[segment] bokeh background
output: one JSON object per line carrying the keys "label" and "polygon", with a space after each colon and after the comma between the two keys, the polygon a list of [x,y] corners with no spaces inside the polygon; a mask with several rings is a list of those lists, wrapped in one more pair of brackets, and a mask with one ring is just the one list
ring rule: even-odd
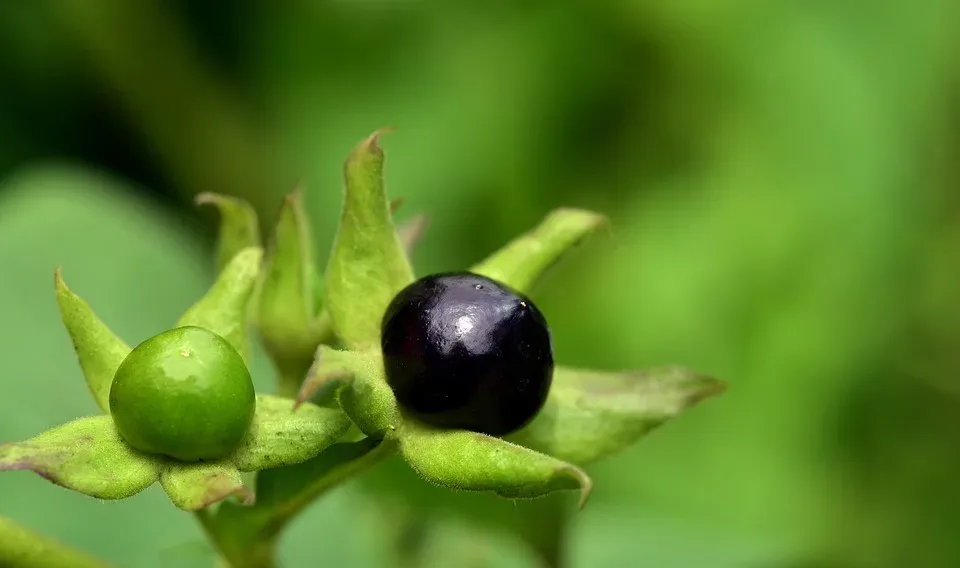
{"label": "bokeh background", "polygon": [[[385,141],[389,194],[405,199],[399,218],[424,211],[432,221],[414,260],[420,273],[468,266],[564,204],[608,213],[614,228],[557,269],[535,297],[550,317],[561,362],[610,370],[680,363],[728,380],[731,390],[654,433],[629,451],[589,468],[598,485],[592,501],[563,534],[568,567],[655,566],[662,568],[836,568],[960,566],[960,38],[956,0],[489,2],[367,1],[0,0],[0,441],[17,440],[95,410],[59,321],[51,286],[55,267],[128,342],[164,330],[212,281],[215,214],[191,203],[201,190],[243,196],[271,223],[284,193],[303,182],[322,266],[334,232],[341,190],[340,167],[351,147],[380,126],[398,127]],[[433,491],[389,464],[317,503],[284,537],[282,556],[286,566],[398,566],[392,518],[432,519],[418,566],[537,567],[537,557],[518,535],[529,506]],[[211,566],[197,526],[153,488],[126,502],[101,502],[70,493],[24,471],[0,475],[0,513],[125,566]],[[271,389],[271,368],[262,358],[256,373],[260,388]]]}

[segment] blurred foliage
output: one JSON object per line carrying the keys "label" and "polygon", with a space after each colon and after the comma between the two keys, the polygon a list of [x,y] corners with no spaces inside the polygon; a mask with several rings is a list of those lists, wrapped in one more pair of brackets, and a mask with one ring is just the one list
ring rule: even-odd
{"label": "blurred foliage", "polygon": [[[954,480],[960,468],[960,199],[960,105],[960,8],[954,0],[896,0],[559,3],[322,2],[0,1],[0,312],[4,316],[0,440],[21,439],[94,409],[56,314],[51,275],[60,264],[77,291],[124,337],[143,338],[172,321],[213,278],[215,213],[192,206],[193,195],[205,191],[244,196],[272,224],[285,194],[302,180],[320,259],[326,259],[339,209],[342,164],[352,146],[379,126],[399,127],[384,140],[388,191],[404,198],[401,219],[425,211],[431,224],[414,258],[420,273],[469,265],[536,223],[549,208],[562,205],[595,209],[611,216],[613,236],[593,240],[576,260],[561,265],[536,297],[553,325],[558,356],[565,364],[614,369],[681,363],[728,380],[731,390],[627,452],[589,468],[598,485],[588,509],[574,516],[564,545],[572,566],[845,568],[960,565],[960,493]],[[405,501],[440,512],[437,527],[424,533],[423,565],[536,566],[535,557],[517,541],[527,518],[551,519],[551,509],[437,491],[388,463],[311,508],[285,538],[283,553],[288,565],[383,565],[392,549],[390,507],[406,516]],[[126,503],[100,503],[59,489],[26,473],[0,476],[0,513],[125,566],[183,565],[209,566],[196,528],[152,489]],[[255,373],[259,388],[271,389],[271,371],[262,359]],[[133,302],[148,295],[156,299],[147,312]]]}

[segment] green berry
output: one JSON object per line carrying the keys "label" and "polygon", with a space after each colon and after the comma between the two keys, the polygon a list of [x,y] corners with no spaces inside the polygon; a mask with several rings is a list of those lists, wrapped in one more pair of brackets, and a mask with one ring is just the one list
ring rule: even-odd
{"label": "green berry", "polygon": [[172,329],[150,338],[140,344],[126,357],[117,370],[110,391],[110,409],[120,435],[133,447],[144,452],[164,455],[188,462],[223,458],[236,449],[248,431],[255,410],[255,392],[250,374],[240,354],[226,339],[204,328],[189,326]]}

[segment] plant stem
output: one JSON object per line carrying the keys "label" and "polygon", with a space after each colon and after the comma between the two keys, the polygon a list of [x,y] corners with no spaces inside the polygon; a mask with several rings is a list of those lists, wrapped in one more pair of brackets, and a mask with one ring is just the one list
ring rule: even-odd
{"label": "plant stem", "polygon": [[396,445],[393,441],[383,440],[378,447],[359,458],[345,463],[333,469],[310,485],[307,491],[299,493],[296,499],[289,500],[280,506],[274,508],[275,513],[271,517],[270,521],[265,524],[263,535],[275,540],[286,524],[307,507],[326,493],[393,454],[396,450]]}
{"label": "plant stem", "polygon": [[[382,441],[370,450],[373,441],[338,444],[323,454],[305,463],[269,471],[276,475],[282,470],[287,470],[285,481],[296,484],[296,475],[310,474],[305,484],[282,498],[268,498],[246,508],[230,502],[223,502],[216,514],[206,510],[197,512],[196,517],[208,538],[232,568],[275,568],[276,548],[280,535],[287,524],[308,506],[328,492],[394,453],[397,445],[392,441]],[[353,456],[343,461],[344,456]]]}
{"label": "plant stem", "polygon": [[236,550],[223,546],[223,537],[214,517],[209,510],[205,509],[195,512],[195,516],[208,539],[212,543],[219,554],[217,568],[275,568],[275,539],[269,540],[257,540],[251,543],[251,547],[243,549],[243,554],[237,554]]}
{"label": "plant stem", "polygon": [[[528,503],[529,510],[525,516],[527,521],[520,524],[516,529],[521,537],[537,554],[546,568],[563,568],[566,564],[565,550],[566,538],[569,532],[569,527],[571,512],[567,501],[556,495],[551,495],[535,502]],[[529,522],[535,518],[537,522]]]}
{"label": "plant stem", "polygon": [[396,568],[418,568],[423,562],[423,552],[432,529],[430,521],[430,516],[422,511],[417,511],[403,503],[395,503],[385,502],[379,507],[384,520],[383,531],[389,541],[393,559],[392,565]]}
{"label": "plant stem", "polygon": [[85,553],[70,547],[51,538],[27,529],[8,519],[0,516],[0,566],[18,568],[109,568],[109,564]]}

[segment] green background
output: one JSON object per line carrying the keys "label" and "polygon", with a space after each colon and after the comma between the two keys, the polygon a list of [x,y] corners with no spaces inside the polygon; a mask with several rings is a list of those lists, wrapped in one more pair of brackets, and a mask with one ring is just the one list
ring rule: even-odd
{"label": "green background", "polygon": [[[566,545],[571,567],[620,566],[770,568],[950,567],[960,565],[960,200],[956,198],[960,174],[960,6],[953,0],[493,2],[362,1],[216,2],[0,0],[0,441],[20,440],[95,409],[57,316],[52,284],[55,267],[120,335],[135,343],[169,326],[212,280],[215,214],[192,206],[192,195],[209,190],[250,199],[267,224],[276,216],[283,194],[302,182],[323,266],[341,201],[341,164],[353,146],[378,127],[397,126],[384,140],[388,192],[405,200],[399,219],[424,211],[432,222],[414,260],[419,273],[468,267],[560,205],[593,208],[610,216],[614,227],[557,269],[535,297],[553,326],[558,359],[565,364],[617,370],[678,362],[723,378],[731,388],[619,456],[589,467],[598,487],[587,509],[575,517]],[[537,566],[534,556],[509,532],[475,522],[494,497],[462,500],[391,471],[388,466],[320,501],[294,524],[282,545],[286,566],[387,566],[393,555],[381,506],[399,496],[464,504],[435,522],[424,566]],[[124,566],[211,565],[199,529],[155,488],[124,502],[99,502],[50,485],[30,472],[0,474],[0,513]],[[255,372],[260,389],[271,389],[271,368],[262,358]]]}

